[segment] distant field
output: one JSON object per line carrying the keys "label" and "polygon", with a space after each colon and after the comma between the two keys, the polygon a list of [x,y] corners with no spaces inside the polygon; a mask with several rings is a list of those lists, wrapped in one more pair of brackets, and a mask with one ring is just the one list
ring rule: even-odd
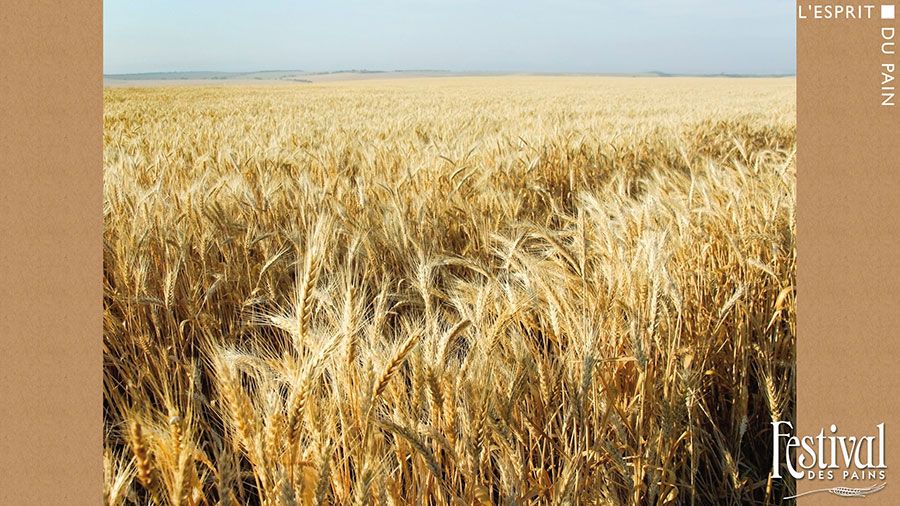
{"label": "distant field", "polygon": [[[544,75],[520,74],[512,75],[500,73],[470,72],[454,72],[435,70],[407,70],[405,71],[344,71],[322,72],[290,71],[230,72],[162,72],[127,74],[113,74],[104,76],[104,85],[109,87],[184,86],[252,85],[265,84],[315,83],[358,80],[417,79],[421,78],[500,77],[520,78],[525,77],[587,77],[591,78],[616,77],[677,77],[659,72],[613,76],[563,75]],[[785,76],[760,76],[764,78],[783,77]],[[741,76],[717,76],[719,77],[740,77]]]}
{"label": "distant field", "polygon": [[795,310],[795,79],[482,76],[352,80],[263,86],[113,87],[104,90],[105,235],[105,353],[106,501],[110,504],[673,504],[778,503],[791,486],[770,478],[769,423],[793,418]]}
{"label": "distant field", "polygon": [[391,79],[400,79],[430,77],[447,77],[450,73],[437,71],[362,71],[322,72],[287,71],[262,71],[260,72],[167,72],[104,75],[104,84],[108,87],[157,86],[170,86],[235,85],[278,84],[326,82],[354,80]]}

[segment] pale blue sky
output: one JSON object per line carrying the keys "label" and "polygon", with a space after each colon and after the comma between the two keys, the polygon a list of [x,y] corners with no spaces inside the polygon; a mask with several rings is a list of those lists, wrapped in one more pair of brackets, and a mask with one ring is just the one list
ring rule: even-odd
{"label": "pale blue sky", "polygon": [[794,2],[786,0],[515,0],[322,0],[291,2],[275,0],[107,0],[104,4],[104,73],[205,70],[217,71],[294,70],[321,71],[351,69],[387,70],[404,69],[433,69],[463,71],[581,72],[760,73],[794,73],[796,68]]}

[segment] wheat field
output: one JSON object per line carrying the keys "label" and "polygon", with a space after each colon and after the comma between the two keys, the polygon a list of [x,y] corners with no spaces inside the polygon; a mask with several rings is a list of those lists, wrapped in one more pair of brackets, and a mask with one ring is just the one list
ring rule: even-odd
{"label": "wheat field", "polygon": [[105,500],[107,504],[205,505],[398,504],[778,504],[792,486],[771,478],[770,421],[793,419],[795,310],[795,81],[791,79],[548,77],[519,76],[416,79],[289,85],[105,89],[104,93],[104,354]]}

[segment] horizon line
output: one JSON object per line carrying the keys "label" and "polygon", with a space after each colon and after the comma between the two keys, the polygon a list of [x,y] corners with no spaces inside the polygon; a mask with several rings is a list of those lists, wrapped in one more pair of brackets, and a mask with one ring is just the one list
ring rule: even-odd
{"label": "horizon line", "polygon": [[596,71],[540,71],[518,70],[459,70],[437,69],[374,69],[361,68],[357,69],[308,70],[298,69],[268,69],[233,71],[217,70],[157,70],[134,72],[127,72],[103,73],[103,78],[129,77],[188,74],[201,75],[214,75],[234,77],[244,75],[274,73],[295,73],[309,76],[348,73],[441,73],[448,74],[541,75],[551,76],[555,75],[614,76],[646,75],[682,77],[703,77],[730,76],[753,77],[796,77],[796,70],[789,72],[686,72],[652,70],[616,72]]}

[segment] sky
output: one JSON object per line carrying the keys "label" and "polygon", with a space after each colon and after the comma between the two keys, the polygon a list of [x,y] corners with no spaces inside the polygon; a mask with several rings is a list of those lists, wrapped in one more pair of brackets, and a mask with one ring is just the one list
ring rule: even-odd
{"label": "sky", "polygon": [[104,2],[104,73],[203,71],[244,72],[266,70],[330,71],[356,69],[379,70],[422,70],[517,72],[630,73],[654,71],[699,74],[789,74],[796,69],[794,2],[783,0],[358,0],[315,0],[290,2],[283,0],[108,0]]}

